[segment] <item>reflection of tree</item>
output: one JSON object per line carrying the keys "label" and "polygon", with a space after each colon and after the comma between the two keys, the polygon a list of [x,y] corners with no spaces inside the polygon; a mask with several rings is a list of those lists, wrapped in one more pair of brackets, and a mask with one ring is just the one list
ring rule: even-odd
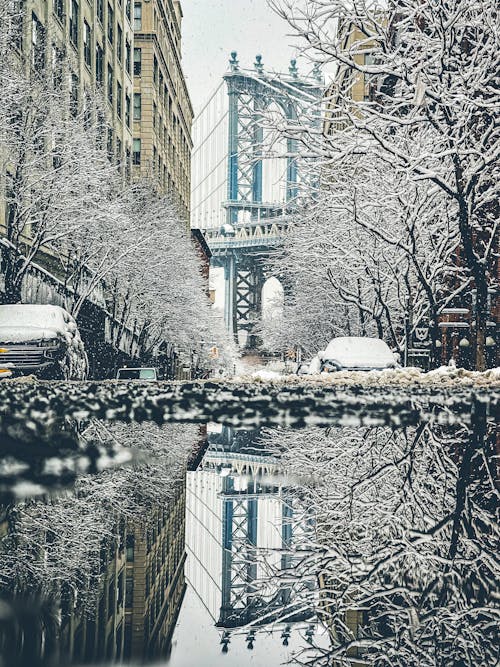
{"label": "reflection of tree", "polygon": [[[125,607],[132,604],[133,580],[128,576],[131,562],[128,535],[135,537],[136,565],[142,548],[144,564],[155,561],[155,575],[168,569],[172,576],[177,573],[177,564],[183,562],[184,544],[180,517],[184,517],[184,484],[186,463],[196,445],[198,428],[194,426],[114,425],[95,423],[84,436],[106,446],[113,442],[135,449],[139,460],[135,465],[78,478],[74,493],[17,504],[7,514],[8,533],[0,544],[0,596],[13,598],[13,605],[9,604],[12,621],[0,626],[0,653],[11,650],[15,656],[23,654],[22,645],[5,644],[11,626],[20,632],[42,637],[38,645],[39,657],[48,657],[48,641],[53,635],[43,613],[47,606],[46,600],[52,600],[63,650],[74,643],[75,658],[120,656],[123,647],[124,623],[120,632],[114,627],[112,636],[107,635],[108,619],[115,614],[123,620]],[[31,599],[32,613],[28,617],[18,601],[24,597]],[[159,614],[163,609],[164,596],[159,581],[157,589],[162,603],[156,607]],[[175,535],[171,535],[169,512],[175,512]],[[70,634],[81,626],[89,618],[86,630],[72,638]],[[170,584],[165,573],[165,593]],[[157,616],[151,612],[151,620],[155,622]],[[85,656],[82,644],[85,636]]]}
{"label": "reflection of tree", "polygon": [[272,431],[265,436],[280,451],[287,470],[311,476],[312,481],[299,489],[305,507],[313,507],[316,517],[316,538],[297,569],[297,577],[313,570],[320,581],[322,614],[331,631],[332,649],[324,664],[356,664],[356,655],[376,665],[493,665],[499,656],[495,595],[498,572],[499,534],[494,514],[498,511],[498,482],[495,478],[496,430],[486,423],[481,404],[475,406],[474,428],[427,426],[394,432],[384,428],[362,429],[340,428],[302,432]]}

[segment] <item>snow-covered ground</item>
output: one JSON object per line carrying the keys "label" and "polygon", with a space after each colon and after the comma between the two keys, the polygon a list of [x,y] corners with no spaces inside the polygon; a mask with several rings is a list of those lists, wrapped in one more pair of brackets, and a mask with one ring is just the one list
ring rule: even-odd
{"label": "snow-covered ground", "polygon": [[451,366],[443,366],[427,373],[418,368],[410,367],[406,368],[366,371],[342,371],[309,375],[284,374],[264,367],[253,372],[233,379],[236,382],[270,382],[283,384],[304,385],[328,385],[374,387],[394,386],[407,387],[411,386],[424,387],[442,386],[451,387],[483,387],[500,388],[500,368],[490,369],[484,372],[471,371]]}

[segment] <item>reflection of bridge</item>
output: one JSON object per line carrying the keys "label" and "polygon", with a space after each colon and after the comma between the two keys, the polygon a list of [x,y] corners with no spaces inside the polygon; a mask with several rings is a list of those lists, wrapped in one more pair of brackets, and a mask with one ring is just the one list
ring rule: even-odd
{"label": "reflection of bridge", "polygon": [[297,593],[290,584],[284,585],[274,576],[293,566],[290,550],[303,533],[303,528],[294,517],[291,498],[279,479],[279,464],[277,460],[252,449],[252,442],[241,433],[225,427],[220,435],[211,435],[211,443],[200,469],[188,475],[187,490],[187,518],[188,578],[219,627],[229,629],[276,618],[291,621],[310,619],[311,613],[302,606],[299,614]]}
{"label": "reflection of bridge", "polygon": [[261,314],[262,299],[261,294],[266,275],[265,261],[270,251],[281,243],[293,212],[301,195],[301,188],[310,184],[313,179],[310,169],[305,169],[296,138],[283,138],[276,129],[278,124],[311,127],[317,123],[318,113],[317,103],[322,93],[322,78],[318,71],[307,77],[300,77],[294,60],[286,75],[265,72],[261,57],[257,55],[253,70],[241,70],[234,52],[230,61],[230,71],[223,77],[223,81],[195,121],[194,134],[192,210],[192,226],[206,230],[207,241],[213,253],[212,266],[224,268],[225,290],[225,319],[228,330],[246,332],[246,344],[251,347],[253,323]]}

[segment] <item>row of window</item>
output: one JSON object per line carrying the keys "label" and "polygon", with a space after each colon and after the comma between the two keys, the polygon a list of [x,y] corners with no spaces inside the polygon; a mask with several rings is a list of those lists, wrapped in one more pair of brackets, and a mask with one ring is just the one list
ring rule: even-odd
{"label": "row of window", "polygon": [[[76,47],[78,44],[78,28],[79,6],[78,0],[69,0],[69,15],[70,37]],[[107,20],[106,25],[109,42],[113,44],[114,30],[114,9],[108,1],[107,8]],[[64,24],[65,20],[65,0],[54,0],[53,10],[60,22]],[[104,16],[105,0],[96,0],[96,4],[95,8],[97,17],[101,25],[105,26]],[[126,5],[126,16],[132,25],[132,9],[131,0],[127,0]],[[135,15],[135,6],[134,8],[134,17]]]}

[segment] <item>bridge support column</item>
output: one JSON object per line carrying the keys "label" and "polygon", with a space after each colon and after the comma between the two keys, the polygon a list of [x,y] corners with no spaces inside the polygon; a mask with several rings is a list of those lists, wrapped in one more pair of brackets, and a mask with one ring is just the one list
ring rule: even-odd
{"label": "bridge support column", "polygon": [[225,287],[224,310],[224,319],[227,329],[236,336],[237,330],[236,299],[236,278],[237,274],[236,265],[236,259],[233,253],[229,253],[224,259],[224,275]]}
{"label": "bridge support column", "polygon": [[262,290],[264,282],[264,275],[260,266],[254,262],[249,262],[237,267],[236,280],[236,324],[238,331],[246,331],[246,339],[243,345],[248,348],[253,348],[257,346],[257,342],[256,337],[253,331],[255,323],[261,317],[262,309]]}

